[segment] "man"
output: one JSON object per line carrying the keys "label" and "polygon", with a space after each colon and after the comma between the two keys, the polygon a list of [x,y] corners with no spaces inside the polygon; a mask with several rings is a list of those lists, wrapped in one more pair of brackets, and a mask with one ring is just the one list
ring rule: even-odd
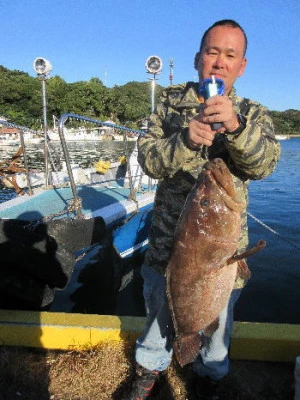
{"label": "man", "polygon": [[[142,270],[144,281],[144,295],[147,314],[147,321],[144,333],[136,342],[136,357],[137,367],[129,399],[133,400],[148,398],[162,371],[167,369],[171,362],[174,330],[167,303],[165,274],[173,243],[175,227],[185,202],[186,198],[207,159],[221,158],[225,161],[232,174],[238,196],[242,201],[248,202],[248,188],[249,180],[261,179],[268,176],[274,169],[279,158],[280,150],[279,145],[275,139],[273,125],[267,109],[256,102],[237,97],[233,85],[236,79],[243,75],[247,62],[245,56],[247,45],[247,39],[242,27],[233,20],[223,20],[217,22],[205,32],[198,52],[195,58],[195,67],[198,71],[200,84],[204,79],[213,77],[223,79],[225,86],[225,94],[214,96],[206,100],[199,97],[199,83],[190,82],[183,85],[173,86],[166,89],[156,113],[151,115],[148,135],[138,138],[139,161],[144,171],[152,177],[160,180],[157,190],[152,224],[149,240],[149,245]],[[238,278],[228,304],[219,316],[219,328],[209,337],[203,336],[199,355],[193,364],[193,369],[197,377],[196,388],[197,399],[219,399],[218,382],[228,373],[229,367],[228,351],[233,319],[233,307],[245,282]],[[243,252],[248,244],[246,213],[242,217],[242,231],[238,251]],[[221,123],[221,127],[214,131],[212,123]]]}

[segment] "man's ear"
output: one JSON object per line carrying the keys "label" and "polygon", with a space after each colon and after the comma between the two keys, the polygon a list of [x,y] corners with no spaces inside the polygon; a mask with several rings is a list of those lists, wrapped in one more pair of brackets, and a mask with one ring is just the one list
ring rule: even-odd
{"label": "man's ear", "polygon": [[199,62],[200,56],[200,52],[197,52],[194,58],[194,68],[198,71]]}
{"label": "man's ear", "polygon": [[240,70],[238,76],[239,77],[241,77],[244,73],[247,63],[247,58],[244,57],[241,64]]}

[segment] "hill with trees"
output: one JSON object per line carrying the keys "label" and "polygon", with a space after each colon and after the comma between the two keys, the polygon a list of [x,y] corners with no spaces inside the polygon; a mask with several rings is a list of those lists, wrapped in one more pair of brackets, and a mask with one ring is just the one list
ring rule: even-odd
{"label": "hill with trees", "polygon": [[[106,87],[96,76],[88,81],[80,81],[73,83],[68,83],[58,76],[54,76],[47,80],[46,88],[47,110],[47,118],[50,124],[54,115],[57,119],[64,113],[74,113],[103,121],[112,120],[119,124],[125,124],[130,127],[139,128],[140,121],[149,115],[151,107],[151,82],[130,82],[122,86]],[[0,115],[17,124],[40,130],[42,123],[42,96],[41,83],[38,78],[32,77],[28,74],[17,70],[10,70],[0,65]],[[288,110],[283,112],[271,111],[277,133],[292,135],[296,134],[300,135],[300,110]],[[156,98],[158,99],[163,88],[157,84],[156,89]]]}

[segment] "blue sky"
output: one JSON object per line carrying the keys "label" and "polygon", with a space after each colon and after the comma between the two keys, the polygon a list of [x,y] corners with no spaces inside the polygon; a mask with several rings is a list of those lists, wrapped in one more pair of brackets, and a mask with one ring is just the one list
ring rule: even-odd
{"label": "blue sky", "polygon": [[203,32],[217,20],[227,18],[234,19],[243,26],[248,36],[249,44],[247,55],[248,63],[245,74],[237,81],[236,86],[239,95],[257,100],[272,110],[300,109],[300,86],[299,82],[300,60],[299,44],[300,22],[300,0],[222,0],[151,0],[72,0],[0,0],[1,25],[0,54],[0,64],[7,68],[23,71],[34,77],[33,62],[37,57],[43,57],[49,60],[53,66],[52,76],[58,75],[69,83],[98,77],[107,86],[122,85],[130,81],[146,81],[150,76],[146,73],[145,62],[150,55],[158,55],[163,60],[163,70],[157,82],[166,87],[169,83],[169,67],[170,57],[174,60],[174,84],[197,79],[196,72],[193,68],[193,60]]}

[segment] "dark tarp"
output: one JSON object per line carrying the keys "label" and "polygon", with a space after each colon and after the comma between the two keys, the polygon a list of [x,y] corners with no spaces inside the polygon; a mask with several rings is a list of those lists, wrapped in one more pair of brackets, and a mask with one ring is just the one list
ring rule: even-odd
{"label": "dark tarp", "polygon": [[64,288],[72,274],[76,258],[75,253],[82,249],[99,242],[105,237],[106,231],[105,223],[101,217],[91,219],[57,219],[46,222],[18,220],[0,220],[0,308],[25,310],[23,309],[35,310],[46,309],[53,299],[55,288]]}

